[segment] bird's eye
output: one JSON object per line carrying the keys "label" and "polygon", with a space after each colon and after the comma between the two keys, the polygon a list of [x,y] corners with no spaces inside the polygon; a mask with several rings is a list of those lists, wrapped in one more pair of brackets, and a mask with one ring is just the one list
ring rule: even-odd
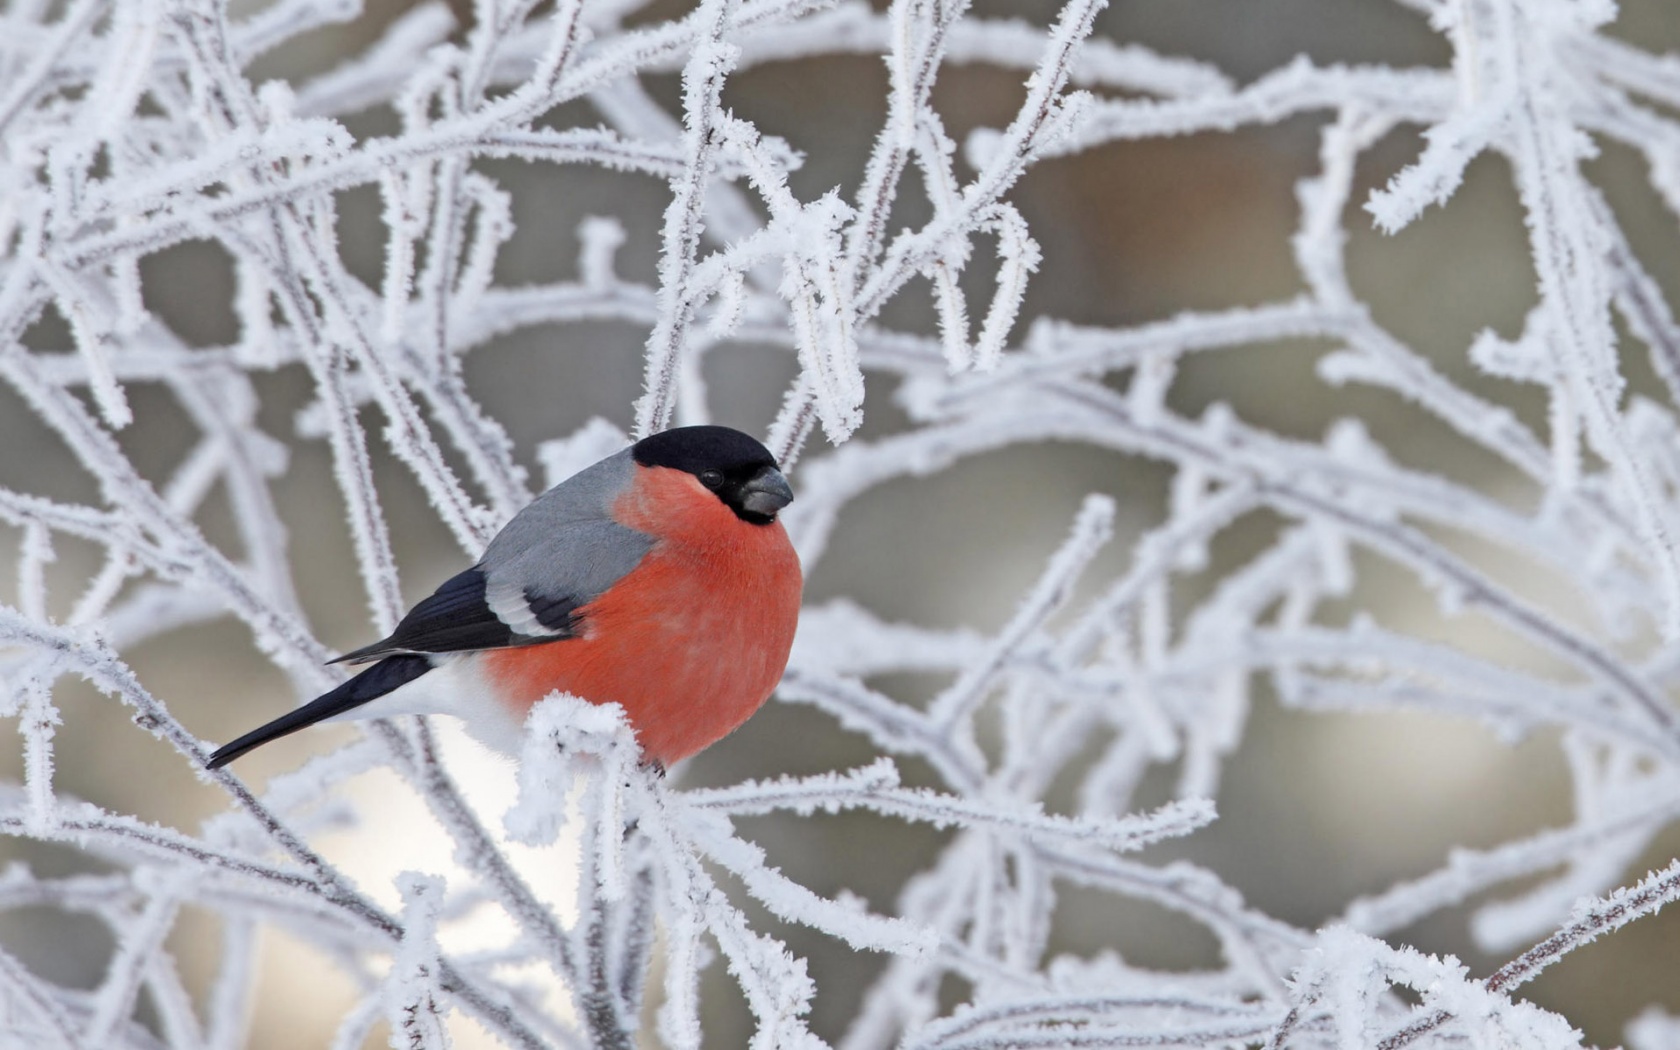
{"label": "bird's eye", "polygon": [[716,489],[723,483],[724,479],[723,473],[715,469],[709,469],[699,473],[699,480],[709,489]]}

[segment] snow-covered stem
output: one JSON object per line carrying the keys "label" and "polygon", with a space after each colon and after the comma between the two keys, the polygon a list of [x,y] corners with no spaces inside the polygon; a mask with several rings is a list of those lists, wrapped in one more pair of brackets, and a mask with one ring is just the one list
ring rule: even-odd
{"label": "snow-covered stem", "polygon": [[[1680,860],[1659,872],[1652,872],[1636,886],[1619,888],[1607,898],[1584,901],[1577,905],[1573,919],[1549,937],[1501,967],[1480,984],[1489,992],[1505,996],[1569,953],[1620,927],[1656,912],[1680,898]],[[1449,1010],[1438,1010],[1416,1020],[1383,1038],[1377,1045],[1383,1050],[1400,1050],[1452,1021],[1455,1015]]]}
{"label": "snow-covered stem", "polygon": [[704,192],[711,175],[715,131],[723,86],[736,61],[737,49],[722,40],[736,4],[731,0],[706,0],[695,13],[704,25],[703,35],[696,43],[683,73],[684,107],[684,166],[673,182],[673,198],[665,213],[660,278],[660,313],[646,344],[645,392],[637,407],[635,436],[644,437],[670,426],[679,359],[686,343],[688,325],[698,303],[690,281],[703,227]]}

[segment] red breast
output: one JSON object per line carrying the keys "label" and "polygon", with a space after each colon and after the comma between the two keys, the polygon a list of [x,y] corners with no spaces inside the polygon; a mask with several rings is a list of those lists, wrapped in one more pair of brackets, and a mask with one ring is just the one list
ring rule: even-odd
{"label": "red breast", "polygon": [[639,565],[581,610],[583,636],[557,643],[484,652],[486,673],[519,717],[550,691],[563,690],[593,702],[616,701],[625,708],[645,755],[667,766],[695,753],[737,728],[764,703],[783,674],[796,627],[802,588],[799,560],[780,522],[757,526],[742,520],[690,473],[669,468],[636,466],[633,483],[614,501],[613,518],[657,540]]}

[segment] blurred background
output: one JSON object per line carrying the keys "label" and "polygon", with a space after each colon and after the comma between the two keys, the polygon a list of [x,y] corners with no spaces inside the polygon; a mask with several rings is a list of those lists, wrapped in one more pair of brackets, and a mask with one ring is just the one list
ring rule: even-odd
{"label": "blurred background", "polygon": [[[1570,786],[1554,739],[1544,734],[1511,744],[1466,719],[1288,713],[1263,700],[1225,773],[1214,827],[1146,854],[1153,862],[1184,856],[1214,869],[1260,910],[1308,929],[1336,916],[1350,899],[1437,868],[1453,847],[1485,847],[1568,820]],[[1279,300],[1301,289],[1288,247],[1297,217],[1294,183],[1317,170],[1317,115],[1258,129],[1120,144],[1040,164],[1011,194],[1045,253],[1022,316],[1133,325],[1188,310]],[[852,504],[808,582],[813,603],[845,593],[885,618],[995,631],[1061,540],[1084,494],[1110,492],[1120,501],[1118,535],[1090,574],[1100,580],[1124,568],[1137,535],[1161,520],[1170,470],[1158,462],[1069,446],[1038,446],[972,459],[927,480],[889,484]],[[1421,148],[1416,129],[1403,129],[1366,154],[1348,223],[1355,288],[1381,322],[1454,380],[1545,430],[1539,392],[1474,372],[1465,349],[1484,327],[1515,336],[1535,296],[1521,211],[1502,160],[1483,156],[1453,199],[1392,238],[1373,232],[1356,205]],[[1119,0],[1098,21],[1098,35],[1210,62],[1243,84],[1303,53],[1315,61],[1446,67],[1451,51],[1416,10],[1385,0]],[[1193,356],[1184,362],[1170,401],[1186,414],[1225,401],[1244,419],[1286,435],[1317,437],[1334,418],[1357,415],[1397,460],[1524,501],[1518,483],[1391,393],[1321,384],[1312,369],[1326,344],[1277,343]],[[524,331],[473,352],[465,364],[471,391],[517,442],[519,459],[541,480],[535,448],[601,415],[626,429],[641,385],[641,328],[604,324]],[[875,56],[758,65],[731,78],[725,104],[807,155],[792,188],[804,200],[837,186],[850,198],[884,111],[885,69]],[[485,161],[477,166],[512,194],[518,231],[497,262],[498,285],[573,278],[580,219],[615,214],[630,234],[617,259],[621,276],[654,284],[665,182],[575,167]],[[312,393],[302,368],[286,367],[260,378],[262,428],[288,445],[291,465],[276,485],[305,609],[324,643],[343,649],[369,641],[372,630],[325,443],[297,438],[294,416]],[[170,750],[134,729],[113,701],[64,681],[58,759],[59,790],[168,824],[191,827],[225,806]],[[300,701],[236,623],[219,621],[165,635],[126,654],[144,682],[197,734],[222,742]],[[1652,1002],[1680,1009],[1680,914],[1642,921],[1572,956],[1527,988],[1526,997],[1573,1020],[1599,1046],[1620,1042],[1625,1021]],[[749,828],[787,873],[825,894],[847,887],[882,908],[939,847],[940,834],[857,815],[761,818]],[[685,785],[860,765],[873,749],[808,707],[777,703],[679,773]],[[1216,946],[1200,928],[1147,906],[1067,889],[1057,914],[1058,948],[1170,969],[1211,964]],[[277,930],[266,936],[253,1047],[325,1046],[351,998],[348,981],[301,942]],[[383,903],[396,903],[389,876],[404,868],[449,869],[447,845],[386,783],[358,783],[367,825],[332,835],[325,846]],[[196,346],[235,342],[230,259],[200,241],[150,256],[143,276],[147,306]],[[1680,303],[1680,237],[1638,157],[1604,143],[1591,171],[1671,303]],[[406,598],[419,598],[466,562],[410,477],[374,442]],[[92,480],[8,388],[0,390],[0,485],[67,500],[98,501]],[[7,914],[0,941],[49,979],[94,987],[112,948],[96,922],[25,910]],[[706,365],[716,420],[762,434],[793,371],[782,350],[734,343],[711,352]],[[753,917],[809,961],[819,988],[812,1029],[836,1037],[881,961],[756,912]],[[1372,562],[1352,603],[1422,635],[1444,635],[1515,662],[1534,658],[1500,637],[1466,638],[1413,582]],[[371,0],[356,22],[304,38],[252,64],[251,78],[302,81],[366,46],[407,5]],[[941,74],[935,100],[954,138],[1008,120],[1022,93],[1020,73],[954,65]],[[195,436],[160,389],[130,388],[137,421],[120,438],[148,477],[163,478]],[[384,243],[377,192],[367,187],[339,195],[341,249],[354,270],[377,287]],[[1680,53],[1680,17],[1671,0],[1625,0],[1610,33],[1650,51]],[[493,821],[511,792],[508,766],[451,734],[450,761]],[[1476,951],[1458,908],[1404,931],[1397,938],[1429,952],[1452,952],[1482,975],[1506,960]],[[351,737],[353,730],[330,727],[259,750],[239,768],[255,784]],[[1248,518],[1216,540],[1212,566],[1191,586],[1207,588],[1271,539],[1279,523]],[[714,966],[707,1045],[745,1045],[747,1011]],[[62,540],[52,575],[61,613],[96,566],[95,550]],[[207,985],[214,921],[199,915],[176,931],[195,988]],[[49,874],[85,869],[91,861],[68,850],[6,840],[0,850]],[[932,301],[919,283],[894,300],[883,320],[914,332],[934,331]],[[562,848],[526,858],[547,894],[566,901],[571,877]],[[875,383],[866,406],[865,436],[902,427],[889,384]],[[1052,4],[980,2],[975,13],[1047,22]],[[873,684],[908,701],[927,696],[938,684],[905,675]],[[395,117],[380,109],[347,120],[357,137],[392,133]],[[226,508],[214,498],[200,521],[212,539],[233,541]],[[679,112],[676,74],[643,79],[668,111]],[[1680,852],[1680,832],[1670,832],[1628,877]],[[28,334],[37,349],[70,345],[50,318]],[[1660,397],[1639,352],[1626,352],[1634,387]],[[1153,803],[1168,798],[1177,770],[1164,767],[1144,795]],[[635,21],[680,16],[686,3],[649,4]],[[894,227],[921,221],[910,191]],[[5,749],[0,774],[20,776],[20,758]],[[584,105],[557,120],[595,123]]]}

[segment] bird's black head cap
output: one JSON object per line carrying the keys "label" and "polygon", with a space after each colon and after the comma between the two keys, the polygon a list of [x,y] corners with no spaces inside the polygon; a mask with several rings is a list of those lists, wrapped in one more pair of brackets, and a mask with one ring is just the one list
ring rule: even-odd
{"label": "bird's black head cap", "polygon": [[792,500],[792,492],[770,452],[753,437],[729,427],[708,425],[673,428],[647,437],[632,447],[633,461],[643,466],[677,469],[692,474],[717,495],[739,518],[752,524],[765,525],[775,520],[776,512]]}

